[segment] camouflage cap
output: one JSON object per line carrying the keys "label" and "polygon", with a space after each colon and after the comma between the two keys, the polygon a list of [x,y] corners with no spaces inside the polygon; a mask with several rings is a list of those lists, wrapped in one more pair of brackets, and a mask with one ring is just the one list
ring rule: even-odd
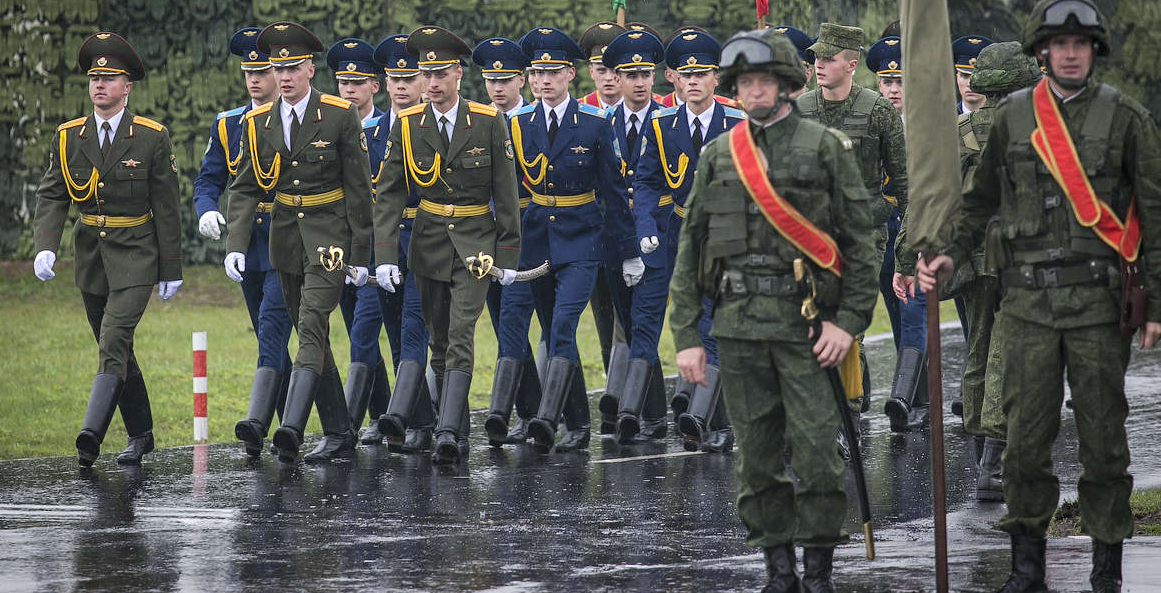
{"label": "camouflage cap", "polygon": [[861,51],[864,38],[864,33],[861,28],[841,25],[833,23],[822,23],[817,40],[807,49],[814,52],[818,56],[826,58],[832,57],[843,50]]}
{"label": "camouflage cap", "polygon": [[1004,95],[1032,85],[1039,81],[1042,74],[1035,59],[1023,53],[1021,42],[1011,41],[991,44],[982,49],[975,62],[975,69],[970,80],[970,86],[973,91],[987,95]]}

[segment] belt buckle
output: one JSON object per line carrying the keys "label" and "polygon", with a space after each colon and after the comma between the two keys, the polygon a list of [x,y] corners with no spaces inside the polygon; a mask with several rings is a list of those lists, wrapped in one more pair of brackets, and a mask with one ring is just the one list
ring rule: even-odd
{"label": "belt buckle", "polygon": [[1044,287],[1054,287],[1058,286],[1058,276],[1056,268],[1046,268],[1037,270],[1039,284]]}
{"label": "belt buckle", "polygon": [[453,217],[455,210],[455,205],[443,205],[443,216],[448,217]]}
{"label": "belt buckle", "polygon": [[302,196],[300,195],[295,195],[292,200],[295,207],[301,207],[302,205]]}
{"label": "belt buckle", "polygon": [[557,206],[556,205],[556,197],[554,196],[548,195],[550,196],[546,196],[546,206],[553,207]]}
{"label": "belt buckle", "polygon": [[104,215],[97,215],[96,219],[97,225],[95,226],[100,227],[105,227],[106,225],[106,216]]}
{"label": "belt buckle", "polygon": [[769,295],[773,294],[773,282],[774,278],[769,276],[757,277],[757,293],[763,295]]}

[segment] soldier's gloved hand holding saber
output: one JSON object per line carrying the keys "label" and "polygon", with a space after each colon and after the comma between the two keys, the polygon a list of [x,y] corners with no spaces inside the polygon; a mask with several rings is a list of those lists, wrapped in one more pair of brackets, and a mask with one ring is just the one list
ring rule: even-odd
{"label": "soldier's gloved hand holding saber", "polygon": [[471,273],[481,280],[490,275],[502,285],[509,285],[515,282],[528,281],[546,274],[549,267],[549,262],[545,261],[539,266],[529,270],[519,271],[511,269],[500,268],[493,266],[493,257],[482,252],[475,256],[469,256],[465,258],[465,265]]}
{"label": "soldier's gloved hand holding saber", "polygon": [[320,246],[317,250],[319,254],[319,261],[323,268],[328,271],[332,271],[341,270],[351,279],[351,283],[359,287],[364,285],[370,280],[376,280],[376,276],[370,275],[367,267],[359,266],[352,266],[344,264],[344,249],[333,245],[326,248]]}
{"label": "soldier's gloved hand holding saber", "polygon": [[[860,514],[865,540],[867,559],[874,560],[874,544],[871,511],[858,434],[850,414],[847,399],[837,365],[824,368],[830,383],[844,434],[850,446],[850,460],[855,479],[859,501]],[[802,299],[801,315],[810,323],[812,332],[812,346],[817,343],[823,332],[822,321],[819,316],[819,312],[814,300],[815,295],[813,276],[802,258],[796,258],[793,262],[793,271]]]}

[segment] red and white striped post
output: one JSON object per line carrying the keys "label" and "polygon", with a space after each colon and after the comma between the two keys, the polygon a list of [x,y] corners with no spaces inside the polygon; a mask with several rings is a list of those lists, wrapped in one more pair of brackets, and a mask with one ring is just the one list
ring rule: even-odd
{"label": "red and white striped post", "polygon": [[206,355],[207,341],[207,335],[205,331],[192,333],[193,363],[193,438],[195,442],[204,442],[208,440]]}

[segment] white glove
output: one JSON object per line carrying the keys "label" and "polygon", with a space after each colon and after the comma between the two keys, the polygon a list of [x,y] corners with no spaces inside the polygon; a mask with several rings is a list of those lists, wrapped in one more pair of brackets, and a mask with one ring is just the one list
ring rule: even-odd
{"label": "white glove", "polygon": [[203,214],[199,219],[198,228],[199,233],[203,236],[210,239],[217,240],[221,238],[221,225],[225,225],[225,220],[221,213],[215,210],[211,210]]}
{"label": "white glove", "polygon": [[369,275],[369,271],[367,267],[361,266],[352,266],[356,276],[352,279],[350,275],[347,275],[348,280],[357,287],[362,287],[367,283]]}
{"label": "white glove", "polygon": [[400,283],[400,275],[399,266],[392,264],[381,264],[376,267],[376,278],[377,282],[382,289],[391,293],[395,293],[395,286]]}
{"label": "white glove", "polygon": [[633,257],[623,261],[622,266],[623,278],[626,286],[631,287],[635,285],[642,279],[645,269],[645,265],[640,257]]}
{"label": "white glove", "polygon": [[56,257],[54,252],[50,250],[42,250],[36,254],[34,261],[34,273],[36,277],[42,281],[46,281],[54,277],[56,273],[51,269],[54,265]]}
{"label": "white glove", "polygon": [[242,282],[242,273],[246,270],[245,258],[245,254],[238,252],[229,252],[224,259],[224,266],[226,275],[232,280],[236,282]]}
{"label": "white glove", "polygon": [[170,299],[177,291],[184,281],[181,280],[174,280],[170,281],[159,281],[158,286],[159,290],[158,294],[163,301]]}
{"label": "white glove", "polygon": [[644,254],[650,254],[658,248],[659,244],[659,239],[655,236],[641,238],[639,242],[640,251]]}
{"label": "white glove", "polygon": [[499,268],[502,273],[502,277],[492,277],[494,281],[499,282],[503,286],[511,285],[515,281],[516,275],[516,270],[513,269]]}

